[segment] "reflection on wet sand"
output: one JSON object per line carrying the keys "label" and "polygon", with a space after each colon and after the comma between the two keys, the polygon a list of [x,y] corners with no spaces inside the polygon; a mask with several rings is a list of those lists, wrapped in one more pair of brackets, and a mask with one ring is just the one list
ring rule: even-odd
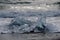
{"label": "reflection on wet sand", "polygon": [[48,33],[44,35],[45,34],[40,33],[34,34],[35,33],[31,34],[0,34],[0,40],[48,40],[46,39],[51,40],[55,40],[60,39],[59,36],[60,38],[60,34],[58,33]]}

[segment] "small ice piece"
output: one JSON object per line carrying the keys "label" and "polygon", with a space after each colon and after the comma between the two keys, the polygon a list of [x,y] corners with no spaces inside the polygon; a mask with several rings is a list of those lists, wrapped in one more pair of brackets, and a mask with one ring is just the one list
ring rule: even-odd
{"label": "small ice piece", "polygon": [[51,32],[60,32],[60,17],[47,17],[46,20],[46,26],[49,30]]}
{"label": "small ice piece", "polygon": [[[37,27],[38,28],[43,28],[41,29],[45,28],[42,26],[41,17],[39,16],[20,16],[12,20],[11,24],[10,25],[9,29],[15,32],[21,33],[35,31],[33,30]],[[40,29],[39,31],[41,31]],[[37,30],[37,32],[38,32],[38,31]]]}

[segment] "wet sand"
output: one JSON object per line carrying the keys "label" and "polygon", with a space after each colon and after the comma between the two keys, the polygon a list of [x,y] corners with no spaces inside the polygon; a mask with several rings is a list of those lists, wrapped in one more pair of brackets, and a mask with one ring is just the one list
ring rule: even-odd
{"label": "wet sand", "polygon": [[60,33],[49,33],[45,34],[39,33],[30,33],[32,34],[28,33],[30,34],[0,34],[0,40],[60,40]]}

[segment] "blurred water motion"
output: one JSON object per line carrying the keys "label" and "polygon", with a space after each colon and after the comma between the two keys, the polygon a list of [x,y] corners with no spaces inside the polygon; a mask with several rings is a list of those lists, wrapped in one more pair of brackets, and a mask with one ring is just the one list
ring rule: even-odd
{"label": "blurred water motion", "polygon": [[[5,1],[3,0],[0,2],[0,20],[1,22],[0,22],[0,34],[2,32],[2,33],[12,33],[12,32],[16,32],[16,33],[25,33],[25,32],[47,32],[47,31],[51,31],[52,32],[53,31],[53,32],[60,32],[60,29],[58,29],[59,28],[59,25],[56,24],[60,24],[60,23],[57,22],[60,22],[60,21],[58,21],[56,19],[54,19],[55,16],[57,18],[60,16],[60,1],[59,0],[51,0],[50,2],[49,0],[39,0],[37,1],[35,0],[35,1],[32,1],[32,0],[31,1],[27,1],[27,2],[31,2],[31,4],[28,3],[26,4],[23,3],[22,2],[24,2],[24,1],[22,1],[21,2],[20,1],[18,2],[18,0],[13,1],[13,0],[10,0],[11,1],[7,0],[7,1]],[[52,22],[51,21],[53,21],[53,23],[55,23],[55,24],[52,24]],[[56,23],[53,20],[55,20],[56,21]],[[50,28],[50,25],[51,25],[51,28]],[[56,25],[56,26],[53,26],[53,25]],[[58,30],[55,30],[55,29],[58,29]],[[53,18],[51,19],[51,17]],[[26,3],[26,0],[25,0]],[[48,20],[46,21],[46,20]],[[49,22],[47,23],[47,22]],[[21,3],[22,3],[22,4]],[[48,17],[48,18],[47,17]],[[59,19],[58,20],[59,20]],[[3,25],[2,25],[3,24]],[[49,28],[50,28],[50,29]]]}

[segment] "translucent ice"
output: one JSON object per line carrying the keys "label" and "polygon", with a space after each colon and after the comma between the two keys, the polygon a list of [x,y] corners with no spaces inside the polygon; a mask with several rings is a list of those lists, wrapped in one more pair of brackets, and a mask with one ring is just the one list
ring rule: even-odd
{"label": "translucent ice", "polygon": [[[42,29],[43,31],[44,27],[42,25],[41,17],[39,16],[20,16],[18,17],[13,20],[12,21],[9,28],[11,31],[20,33],[29,32],[33,31],[36,32],[41,32]],[[36,27],[38,31],[34,31],[34,30],[35,30]]]}

